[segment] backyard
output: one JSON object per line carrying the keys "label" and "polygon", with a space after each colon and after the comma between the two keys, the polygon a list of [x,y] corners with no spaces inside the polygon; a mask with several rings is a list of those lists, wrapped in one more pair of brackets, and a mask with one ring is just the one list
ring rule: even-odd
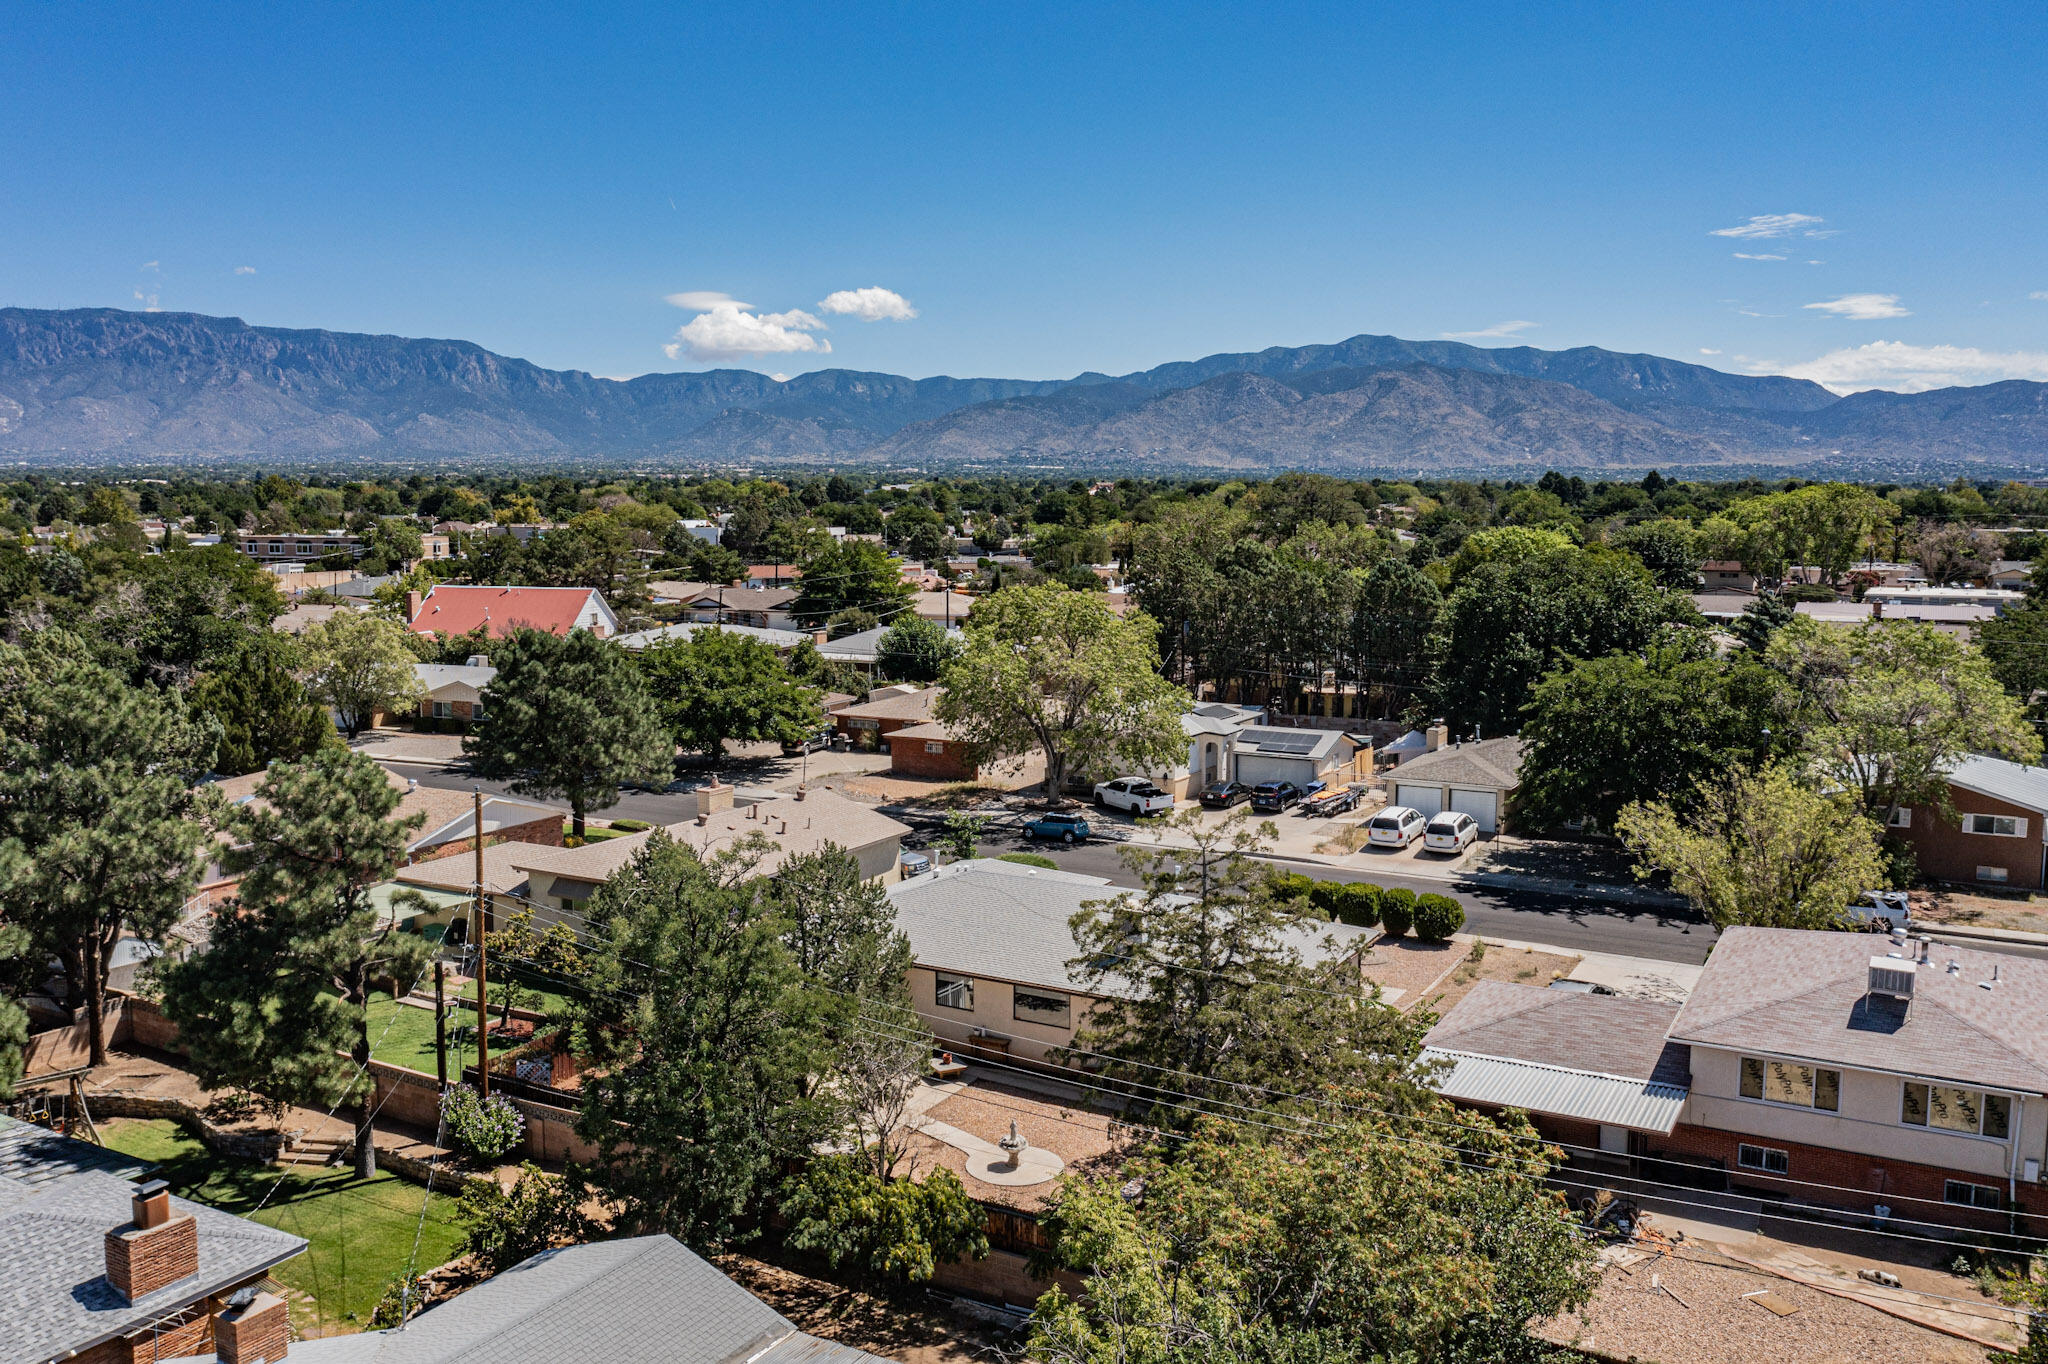
{"label": "backyard", "polygon": [[[453,1187],[436,1187],[430,1199],[424,1188],[385,1173],[363,1182],[347,1170],[303,1170],[225,1159],[173,1121],[116,1119],[101,1125],[107,1146],[154,1163],[175,1194],[306,1238],[308,1251],[276,1268],[271,1275],[290,1290],[294,1325],[304,1337],[364,1330],[384,1289],[411,1263],[418,1238],[417,1268],[421,1273],[450,1259],[462,1235],[454,1219]],[[428,1071],[432,1069],[431,1013],[414,1009],[427,1020]]]}

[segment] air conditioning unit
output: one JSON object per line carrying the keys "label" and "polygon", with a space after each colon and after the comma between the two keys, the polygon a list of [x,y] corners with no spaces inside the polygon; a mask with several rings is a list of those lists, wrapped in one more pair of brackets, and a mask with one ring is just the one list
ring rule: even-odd
{"label": "air conditioning unit", "polygon": [[1909,1001],[1914,997],[1918,963],[1908,959],[1884,956],[1873,956],[1869,963],[1867,992],[1871,994],[1883,995]]}

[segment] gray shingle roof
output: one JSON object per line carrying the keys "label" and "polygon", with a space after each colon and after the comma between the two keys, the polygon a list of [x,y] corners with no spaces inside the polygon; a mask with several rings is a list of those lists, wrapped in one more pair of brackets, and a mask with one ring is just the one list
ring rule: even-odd
{"label": "gray shingle roof", "polygon": [[1431,783],[1508,791],[1519,786],[1518,772],[1524,746],[1518,738],[1508,737],[1452,745],[1408,759],[1395,769],[1393,780],[1398,782]]}
{"label": "gray shingle roof", "polygon": [[131,1303],[105,1279],[104,1233],[130,1223],[135,1163],[53,1134],[25,1135],[12,1120],[0,1119],[8,1164],[0,1179],[0,1364],[27,1364],[60,1356],[136,1330],[172,1310],[246,1280],[303,1251],[303,1239],[178,1197],[171,1200],[174,1215],[191,1215],[197,1223],[198,1272]]}
{"label": "gray shingle roof", "polygon": [[2028,766],[1988,756],[1971,755],[1954,766],[1947,775],[1951,783],[1964,789],[2042,813],[2048,813],[2048,768]]}
{"label": "gray shingle roof", "polygon": [[669,1236],[658,1235],[568,1247],[543,1253],[414,1318],[408,1329],[338,1339],[294,1345],[289,1357],[309,1364],[621,1364],[875,1364],[881,1357],[804,1334],[794,1324]]}
{"label": "gray shingle roof", "polygon": [[1672,1004],[1482,980],[1434,1026],[1425,1039],[1426,1046],[1682,1086],[1689,1083],[1687,1050],[1666,1040],[1679,1006]]}
{"label": "gray shingle roof", "polygon": [[1916,973],[1915,997],[1905,1011],[1867,994],[1869,961],[1892,950],[1888,939],[1860,934],[1737,927],[1724,930],[1696,987],[1672,1024],[1672,1039],[1699,1045],[1763,1052],[1802,1060],[2032,1093],[2048,1092],[2048,962],[1939,944]]}

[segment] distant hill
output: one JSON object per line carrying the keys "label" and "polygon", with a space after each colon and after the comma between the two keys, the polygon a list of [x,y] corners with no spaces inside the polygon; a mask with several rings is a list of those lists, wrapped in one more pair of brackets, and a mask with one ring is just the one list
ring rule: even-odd
{"label": "distant hill", "polygon": [[2014,382],[1909,395],[1871,392],[1841,399],[1807,380],[1730,374],[1671,359],[1585,348],[1554,352],[1360,335],[1343,342],[1178,361],[1134,374],[1045,381],[926,378],[825,369],[780,382],[749,370],[651,374],[627,382],[544,368],[459,341],[270,328],[194,314],[0,309],[0,456],[55,462],[160,458],[407,459],[439,456],[680,460],[695,463],[1077,463],[1168,469],[1377,471],[1584,470],[1803,463],[1820,457],[1899,463],[1940,460],[2015,466],[2048,461],[2048,384]]}

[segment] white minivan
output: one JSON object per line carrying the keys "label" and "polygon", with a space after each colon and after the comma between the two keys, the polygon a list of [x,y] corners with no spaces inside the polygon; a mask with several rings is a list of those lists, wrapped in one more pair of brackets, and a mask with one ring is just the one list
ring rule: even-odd
{"label": "white minivan", "polygon": [[1420,812],[1410,807],[1396,806],[1382,810],[1368,821],[1368,841],[1373,846],[1405,848],[1424,832],[1425,820]]}
{"label": "white minivan", "polygon": [[1434,852],[1455,853],[1470,847],[1476,839],[1479,830],[1476,820],[1469,814],[1457,811],[1443,811],[1429,820],[1425,829],[1424,844],[1427,849]]}

